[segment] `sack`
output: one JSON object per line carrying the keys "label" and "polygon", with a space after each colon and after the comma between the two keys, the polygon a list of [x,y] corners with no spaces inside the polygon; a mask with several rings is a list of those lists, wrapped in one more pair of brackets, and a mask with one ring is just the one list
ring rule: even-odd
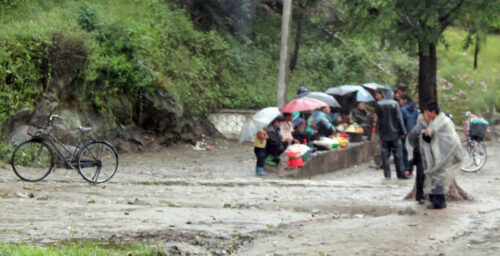
{"label": "sack", "polygon": [[479,122],[477,123],[472,123],[470,127],[470,135],[471,139],[478,141],[482,141],[484,139],[488,125],[484,123],[479,123]]}

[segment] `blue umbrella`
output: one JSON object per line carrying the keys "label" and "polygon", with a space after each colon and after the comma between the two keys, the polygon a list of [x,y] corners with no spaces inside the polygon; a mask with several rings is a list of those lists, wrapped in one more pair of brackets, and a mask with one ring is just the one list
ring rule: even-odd
{"label": "blue umbrella", "polygon": [[361,86],[357,85],[342,85],[342,86],[331,88],[326,91],[327,94],[334,95],[342,96],[351,93],[355,92],[356,94],[356,101],[360,102],[364,102],[375,101],[374,97],[367,90]]}

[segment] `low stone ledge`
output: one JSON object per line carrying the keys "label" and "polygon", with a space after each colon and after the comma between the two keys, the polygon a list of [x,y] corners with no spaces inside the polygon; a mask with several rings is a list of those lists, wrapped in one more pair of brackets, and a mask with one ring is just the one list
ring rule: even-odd
{"label": "low stone ledge", "polygon": [[371,161],[373,159],[376,145],[374,140],[357,143],[351,143],[348,147],[341,149],[334,149],[329,151],[321,152],[319,156],[311,159],[306,162],[305,166],[297,170],[294,176],[297,178],[309,178],[315,175],[323,174],[333,172],[337,170],[350,167]]}

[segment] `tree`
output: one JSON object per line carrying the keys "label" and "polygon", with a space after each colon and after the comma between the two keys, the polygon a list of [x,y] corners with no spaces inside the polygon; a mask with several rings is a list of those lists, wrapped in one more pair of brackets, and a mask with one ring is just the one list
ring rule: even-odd
{"label": "tree", "polygon": [[296,28],[294,42],[294,48],[290,62],[289,67],[290,73],[294,70],[297,64],[298,60],[299,52],[302,41],[302,36],[303,24],[311,7],[319,1],[317,0],[297,0],[293,2],[295,7],[293,12],[295,17],[293,18]]}
{"label": "tree", "polygon": [[[464,28],[469,34],[466,46],[475,44],[475,57],[474,65],[477,66],[477,55],[480,45],[484,39],[489,24],[496,24],[500,18],[500,0],[422,0],[418,1],[412,0],[346,0],[345,5],[349,19],[353,19],[351,32],[364,32],[382,38],[382,44],[405,49],[412,54],[416,53],[419,59],[418,78],[418,88],[419,102],[421,106],[430,101],[438,101],[436,77],[437,73],[437,61],[436,48],[438,44],[443,41],[443,32],[452,25]],[[469,200],[472,198],[460,188],[454,179],[447,193],[448,200]],[[415,186],[406,198],[414,198]]]}
{"label": "tree", "polygon": [[488,26],[484,24],[491,24],[500,20],[500,0],[423,0],[419,1],[409,0],[350,0],[345,2],[349,19],[353,20],[352,24],[353,32],[368,32],[375,36],[381,36],[383,44],[403,48],[418,55],[419,62],[418,83],[419,105],[432,101],[437,101],[437,85],[436,81],[437,63],[436,46],[443,41],[443,32],[452,25],[464,27],[469,34],[469,46],[474,41],[477,53]]}

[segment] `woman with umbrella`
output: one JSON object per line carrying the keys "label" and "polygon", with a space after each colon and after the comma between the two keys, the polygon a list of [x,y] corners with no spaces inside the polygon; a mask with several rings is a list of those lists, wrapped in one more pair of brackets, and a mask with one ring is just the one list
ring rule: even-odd
{"label": "woman with umbrella", "polygon": [[[254,152],[257,158],[256,170],[256,174],[260,176],[266,175],[263,168],[266,156],[268,155],[267,150],[269,143],[268,141],[269,137],[268,131],[276,131],[277,127],[273,128],[272,127],[277,124],[279,128],[280,120],[285,120],[278,108],[274,107],[269,107],[263,109],[259,111],[250,118],[245,124],[242,128],[239,138],[239,142],[240,144],[249,139],[257,134],[254,144]],[[266,127],[271,123],[270,129],[266,132]],[[273,145],[273,149],[277,147]],[[273,150],[276,152],[280,150]],[[271,134],[274,136],[276,134]],[[275,139],[273,136],[273,140]],[[281,141],[281,137],[279,140]]]}

